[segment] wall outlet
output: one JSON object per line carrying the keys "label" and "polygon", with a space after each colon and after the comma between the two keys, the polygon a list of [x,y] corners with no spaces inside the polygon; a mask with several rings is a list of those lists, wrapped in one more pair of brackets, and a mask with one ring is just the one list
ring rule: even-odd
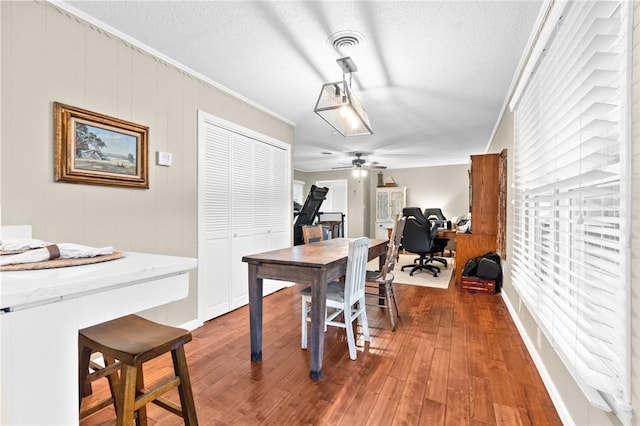
{"label": "wall outlet", "polygon": [[538,349],[541,349],[541,332],[540,328],[536,328],[536,341]]}
{"label": "wall outlet", "polygon": [[157,154],[157,163],[158,165],[167,166],[172,166],[172,154],[167,152],[161,152],[159,151],[155,154]]}

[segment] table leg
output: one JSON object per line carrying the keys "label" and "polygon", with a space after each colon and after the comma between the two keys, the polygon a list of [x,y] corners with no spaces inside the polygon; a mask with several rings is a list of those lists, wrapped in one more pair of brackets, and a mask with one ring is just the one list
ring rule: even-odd
{"label": "table leg", "polygon": [[322,363],[324,339],[324,331],[326,303],[327,279],[327,274],[326,270],[319,270],[313,278],[312,287],[311,327],[310,358],[310,378],[317,381],[321,378],[322,372]]}
{"label": "table leg", "polygon": [[250,323],[251,362],[262,362],[262,327],[263,305],[263,279],[257,276],[258,264],[248,264],[248,287],[249,299]]}
{"label": "table leg", "polygon": [[386,249],[385,252],[384,252],[378,257],[379,261],[379,270],[382,270],[386,261]]}

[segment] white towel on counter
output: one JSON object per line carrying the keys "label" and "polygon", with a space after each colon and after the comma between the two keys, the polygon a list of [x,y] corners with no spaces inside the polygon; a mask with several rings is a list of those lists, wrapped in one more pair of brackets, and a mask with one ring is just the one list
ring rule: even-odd
{"label": "white towel on counter", "polygon": [[7,251],[30,250],[28,249],[42,248],[50,244],[50,243],[42,240],[27,238],[21,239],[8,239],[0,241],[0,250]]}
{"label": "white towel on counter", "polygon": [[0,266],[16,264],[40,262],[60,258],[64,259],[96,257],[97,256],[111,254],[115,251],[112,247],[95,248],[73,243],[60,243],[33,250],[14,255],[4,256],[0,259]]}
{"label": "white towel on counter", "polygon": [[95,248],[77,244],[69,243],[62,243],[57,245],[60,251],[60,257],[64,259],[75,258],[81,258],[94,257],[102,255],[112,254],[114,251],[113,247],[109,246],[100,248]]}

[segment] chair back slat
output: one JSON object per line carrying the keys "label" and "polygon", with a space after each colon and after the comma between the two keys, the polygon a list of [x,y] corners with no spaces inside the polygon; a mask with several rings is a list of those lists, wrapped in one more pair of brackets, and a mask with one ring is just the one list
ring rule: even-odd
{"label": "chair back slat", "polygon": [[396,220],[394,229],[396,230],[396,234],[394,240],[390,241],[390,253],[387,253],[387,257],[385,263],[385,268],[383,268],[384,275],[380,275],[385,278],[387,274],[393,271],[398,260],[399,252],[400,244],[401,246],[402,235],[406,221],[406,217],[401,217]]}
{"label": "chair back slat", "polygon": [[403,216],[396,220],[395,227],[395,232],[394,243],[398,246],[400,246],[406,222],[406,218],[407,217]]}
{"label": "chair back slat", "polygon": [[344,296],[346,301],[350,303],[364,296],[366,269],[368,258],[368,237],[362,237],[349,242],[348,260],[345,278],[345,292]]}
{"label": "chair back slat", "polygon": [[401,244],[404,228],[406,221],[406,217],[396,214],[390,240],[389,241],[387,249],[385,262],[377,277],[385,278],[387,274],[393,270],[398,259],[399,248]]}

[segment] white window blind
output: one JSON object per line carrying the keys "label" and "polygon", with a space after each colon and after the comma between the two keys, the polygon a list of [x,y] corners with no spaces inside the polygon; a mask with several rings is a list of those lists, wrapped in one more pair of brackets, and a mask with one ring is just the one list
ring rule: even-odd
{"label": "white window blind", "polygon": [[519,97],[512,102],[515,119],[515,195],[512,282],[537,323],[591,403],[607,411],[614,411],[625,425],[631,423],[630,396],[630,309],[629,236],[630,232],[629,99],[629,7],[627,1],[556,2],[555,7],[563,8],[548,25],[543,53],[527,66],[534,72],[520,83]]}

